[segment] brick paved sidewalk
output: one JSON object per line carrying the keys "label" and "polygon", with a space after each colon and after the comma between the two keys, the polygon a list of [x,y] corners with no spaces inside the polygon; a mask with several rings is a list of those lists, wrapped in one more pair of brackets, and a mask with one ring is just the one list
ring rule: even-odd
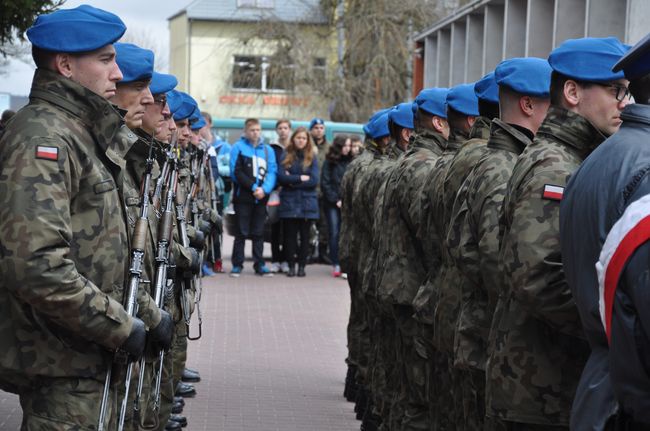
{"label": "brick paved sidewalk", "polygon": [[[188,431],[295,431],[358,431],[360,423],[354,419],[353,404],[346,402],[342,395],[345,372],[346,338],[345,331],[349,309],[349,294],[346,281],[331,278],[328,266],[313,265],[307,266],[307,277],[291,279],[281,275],[266,279],[252,274],[252,263],[247,262],[243,275],[237,280],[225,274],[203,279],[203,339],[189,343],[188,366],[200,370],[203,380],[196,384],[198,395],[187,401],[184,413],[188,418]],[[0,391],[0,430],[19,429],[21,411],[16,397]]]}

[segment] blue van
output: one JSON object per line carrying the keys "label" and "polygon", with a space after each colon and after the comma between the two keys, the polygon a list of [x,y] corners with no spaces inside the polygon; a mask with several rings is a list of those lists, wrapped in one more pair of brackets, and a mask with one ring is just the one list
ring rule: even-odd
{"label": "blue van", "polygon": [[[215,135],[232,144],[237,141],[243,132],[245,119],[219,119],[213,118],[212,128]],[[335,136],[340,134],[357,135],[363,140],[364,134],[363,129],[361,124],[353,123],[346,123],[326,121],[325,126],[326,137],[327,141],[331,143]],[[275,141],[277,138],[275,131],[275,127],[277,120],[265,119],[260,119],[264,141],[268,143]],[[292,129],[302,126],[308,128],[310,121],[297,121],[291,120]]]}

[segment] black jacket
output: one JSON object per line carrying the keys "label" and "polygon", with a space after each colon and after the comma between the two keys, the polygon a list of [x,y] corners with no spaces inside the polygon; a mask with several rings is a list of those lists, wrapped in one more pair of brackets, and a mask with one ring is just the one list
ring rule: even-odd
{"label": "black jacket", "polygon": [[351,160],[351,157],[342,157],[337,163],[326,159],[323,165],[321,177],[321,190],[323,198],[330,204],[334,205],[341,199],[340,194],[340,187],[343,176]]}
{"label": "black jacket", "polygon": [[[567,279],[573,292],[587,338],[592,351],[581,377],[572,409],[571,430],[602,430],[609,417],[617,412],[619,403],[625,413],[638,422],[650,423],[650,230],[634,221],[644,215],[650,215],[650,143],[650,105],[628,105],[620,116],[624,121],[619,132],[610,137],[587,158],[568,183],[562,198],[560,220],[563,264]],[[610,288],[614,299],[609,301],[606,293]],[[612,319],[608,319],[606,311],[611,307]],[[609,343],[605,328],[611,327]],[[637,236],[625,236],[628,229]]]}

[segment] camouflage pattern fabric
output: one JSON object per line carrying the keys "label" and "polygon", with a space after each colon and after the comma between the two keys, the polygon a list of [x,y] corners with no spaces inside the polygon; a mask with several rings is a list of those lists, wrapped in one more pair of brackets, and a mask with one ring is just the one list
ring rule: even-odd
{"label": "camouflage pattern fabric", "polygon": [[531,146],[527,146],[516,163],[507,187],[499,229],[503,234],[499,258],[504,281],[495,312],[490,344],[490,356],[487,363],[487,414],[510,421],[546,425],[568,426],[571,405],[580,375],[589,353],[588,345],[583,338],[581,323],[571,292],[563,274],[560,250],[559,223],[560,200],[544,198],[545,185],[564,187],[569,176],[589,153],[605,138],[584,117],[552,105]]}
{"label": "camouflage pattern fabric", "polygon": [[517,157],[531,141],[524,133],[498,119],[493,119],[490,136],[485,153],[465,180],[457,196],[447,238],[447,246],[458,274],[461,288],[460,309],[456,328],[454,346],[454,366],[459,369],[462,389],[464,429],[478,429],[484,427],[485,405],[485,366],[489,329],[496,300],[495,288],[501,277],[497,263],[499,247],[498,228],[498,215],[504,198],[506,185]]}

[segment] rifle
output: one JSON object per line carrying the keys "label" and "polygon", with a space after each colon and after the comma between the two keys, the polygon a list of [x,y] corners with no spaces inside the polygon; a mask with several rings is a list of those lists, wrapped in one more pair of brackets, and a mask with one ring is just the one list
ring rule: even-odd
{"label": "rifle", "polygon": [[[151,145],[146,163],[145,174],[142,180],[140,194],[140,215],[135,225],[132,242],[129,272],[129,277],[125,308],[127,313],[132,317],[137,316],[137,293],[141,280],[148,229],[148,205],[149,199],[148,192],[151,179],[153,165],[152,150],[154,145]],[[126,353],[118,350],[115,354],[107,371],[100,409],[98,431],[103,431],[105,422],[112,377],[112,368],[115,363],[123,363],[126,359],[125,393],[121,405],[118,426],[118,431],[123,431],[133,366],[133,362]]]}

